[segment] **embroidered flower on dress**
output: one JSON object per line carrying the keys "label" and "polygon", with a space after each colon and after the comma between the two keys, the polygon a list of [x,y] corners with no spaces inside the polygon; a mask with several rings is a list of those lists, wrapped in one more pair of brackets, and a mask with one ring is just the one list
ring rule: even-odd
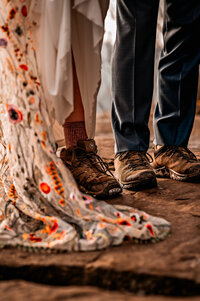
{"label": "embroidered flower on dress", "polygon": [[42,191],[42,192],[46,194],[50,193],[51,189],[49,185],[46,183],[44,182],[40,184],[40,188]]}
{"label": "embroidered flower on dress", "polygon": [[0,38],[0,47],[4,47],[5,48],[6,47],[8,43],[6,39]]}
{"label": "embroidered flower on dress", "polygon": [[37,236],[33,233],[30,233],[29,236],[30,241],[33,242],[41,242],[42,240],[43,239],[39,237],[35,237]]}
{"label": "embroidered flower on dress", "polygon": [[28,69],[27,65],[23,64],[22,64],[19,66],[22,70],[27,71],[28,71]]}
{"label": "embroidered flower on dress", "polygon": [[1,26],[2,31],[6,33],[8,37],[10,36],[10,32],[9,29],[8,24],[5,24]]}
{"label": "embroidered flower on dress", "polygon": [[8,112],[9,120],[11,123],[16,124],[22,122],[23,118],[23,115],[19,109],[18,111],[18,108],[13,105],[7,105],[6,107]]}
{"label": "embroidered flower on dress", "polygon": [[59,203],[61,206],[65,206],[66,204],[66,203],[64,199],[60,199],[59,202]]}
{"label": "embroidered flower on dress", "polygon": [[120,218],[117,223],[120,225],[127,226],[131,226],[131,223],[124,219],[122,219]]}
{"label": "embroidered flower on dress", "polygon": [[136,216],[134,215],[131,216],[132,221],[136,222],[137,220]]}
{"label": "embroidered flower on dress", "polygon": [[15,30],[16,33],[20,36],[21,36],[23,32],[20,26],[18,25],[16,29]]}
{"label": "embroidered flower on dress", "polygon": [[25,17],[27,17],[28,13],[27,8],[25,5],[23,5],[21,11],[22,15]]}
{"label": "embroidered flower on dress", "polygon": [[147,228],[151,235],[152,236],[154,236],[154,234],[151,224],[147,224],[146,227]]}
{"label": "embroidered flower on dress", "polygon": [[17,11],[15,8],[12,8],[9,13],[9,19],[14,19]]}

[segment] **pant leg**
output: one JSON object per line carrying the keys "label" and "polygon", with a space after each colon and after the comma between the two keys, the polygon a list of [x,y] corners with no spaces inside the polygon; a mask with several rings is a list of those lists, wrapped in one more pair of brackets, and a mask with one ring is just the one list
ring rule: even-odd
{"label": "pant leg", "polygon": [[117,31],[112,64],[112,83],[113,93],[112,116],[112,124],[116,143],[115,152],[120,152],[128,150],[132,150],[147,151],[149,144],[149,135],[148,122],[151,105],[153,89],[154,58],[156,29],[159,0],[117,0]]}
{"label": "pant leg", "polygon": [[154,119],[155,145],[172,145],[187,146],[191,132],[195,115],[196,102],[198,82],[199,65],[200,59],[200,0],[166,0],[165,6],[164,35],[164,45],[159,64],[159,99],[155,111]]}

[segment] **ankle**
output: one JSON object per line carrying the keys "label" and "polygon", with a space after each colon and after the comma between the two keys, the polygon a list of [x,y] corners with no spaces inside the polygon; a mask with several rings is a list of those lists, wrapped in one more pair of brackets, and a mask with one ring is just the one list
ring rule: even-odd
{"label": "ankle", "polygon": [[79,121],[81,122],[65,122],[63,125],[65,140],[66,147],[67,149],[73,146],[76,146],[78,141],[80,140],[84,140],[88,138],[87,135],[85,127],[85,122],[83,121]]}

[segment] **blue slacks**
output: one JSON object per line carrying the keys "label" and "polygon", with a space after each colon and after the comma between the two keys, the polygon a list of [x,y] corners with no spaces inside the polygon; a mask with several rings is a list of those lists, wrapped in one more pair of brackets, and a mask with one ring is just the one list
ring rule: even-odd
{"label": "blue slacks", "polygon": [[[148,124],[153,91],[154,64],[156,29],[158,12],[159,0],[117,0],[117,31],[112,64],[112,86],[113,92],[112,115],[112,124],[116,143],[115,147],[117,152],[121,152],[129,150],[147,151],[149,144],[149,131]],[[164,17],[164,25],[163,32],[164,44],[159,63],[158,77],[159,95],[154,116],[154,130],[155,138],[154,143],[157,145],[172,145],[187,146],[194,120],[195,114],[198,80],[200,57],[200,0],[165,0]]]}

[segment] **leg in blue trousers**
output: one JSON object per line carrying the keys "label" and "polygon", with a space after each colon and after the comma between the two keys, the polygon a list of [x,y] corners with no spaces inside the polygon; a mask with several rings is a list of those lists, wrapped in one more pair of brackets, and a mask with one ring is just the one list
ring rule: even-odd
{"label": "leg in blue trousers", "polygon": [[189,1],[185,0],[166,0],[165,5],[163,36],[164,38],[164,45],[159,64],[159,97],[154,116],[154,127],[155,139],[154,170],[158,176],[166,176],[176,180],[185,181],[200,181],[200,166],[195,156],[187,147],[189,139],[192,129],[195,115],[197,92],[199,71],[200,55],[200,21],[200,4],[199,0],[193,0]]}
{"label": "leg in blue trousers", "polygon": [[115,149],[117,154],[115,158],[115,175],[124,188],[133,189],[140,189],[156,185],[156,178],[147,158],[146,153],[149,146],[149,132],[148,123],[152,100],[155,46],[156,30],[159,0],[119,0],[117,3],[117,32],[112,65],[113,100],[112,109],[112,123],[115,139]]}
{"label": "leg in blue trousers", "polygon": [[[112,65],[113,69],[112,75],[113,85],[112,123],[115,137],[115,148],[116,152],[115,161],[116,176],[124,188],[134,189],[155,186],[156,182],[154,174],[149,164],[146,154],[149,144],[149,132],[148,123],[153,91],[153,78],[156,28],[159,0],[119,0],[117,4],[117,33]],[[187,157],[186,161],[194,160],[196,162],[188,163],[186,173],[200,177],[199,166],[194,155],[185,148],[191,131],[194,118],[198,75],[199,53],[199,42],[197,36],[199,29],[199,17],[200,5],[198,0],[178,0],[174,1],[170,0],[165,2],[164,39],[165,43],[159,66],[159,87],[160,98],[156,108],[154,123],[155,127],[155,144],[184,147],[178,151],[178,158]],[[157,170],[157,164],[154,159],[153,167]],[[185,173],[182,167],[181,175]],[[184,156],[179,155],[182,150]]]}
{"label": "leg in blue trousers", "polygon": [[164,40],[164,47],[162,51],[159,66],[159,99],[156,107],[154,120],[155,140],[155,145],[168,145],[187,146],[191,132],[195,115],[198,82],[200,55],[200,0],[178,0],[174,1],[172,0],[165,3],[164,26],[163,32]]}

